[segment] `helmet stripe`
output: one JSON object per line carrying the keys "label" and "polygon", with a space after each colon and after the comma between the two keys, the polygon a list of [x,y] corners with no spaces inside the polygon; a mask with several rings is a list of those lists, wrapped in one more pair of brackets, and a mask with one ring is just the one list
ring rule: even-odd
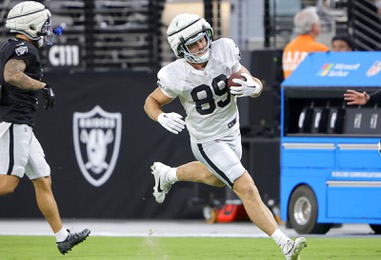
{"label": "helmet stripe", "polygon": [[25,16],[26,16],[40,12],[44,11],[45,10],[47,9],[46,8],[39,10],[38,10],[30,13],[17,16],[9,18],[6,19],[9,20],[22,17]]}
{"label": "helmet stripe", "polygon": [[181,29],[170,34],[168,34],[168,37],[178,33],[182,31],[190,26],[194,24],[200,20],[202,19],[200,18],[196,20],[185,27]]}

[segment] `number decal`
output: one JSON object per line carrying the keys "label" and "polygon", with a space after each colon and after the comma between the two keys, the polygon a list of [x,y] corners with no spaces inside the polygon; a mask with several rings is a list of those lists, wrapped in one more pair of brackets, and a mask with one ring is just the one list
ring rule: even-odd
{"label": "number decal", "polygon": [[[226,94],[226,99],[221,101],[217,102],[217,105],[222,108],[229,104],[231,96],[230,95],[228,92],[226,76],[222,74],[212,80],[212,86],[216,95],[221,96],[222,96],[227,93],[229,94],[227,96]],[[225,83],[222,89],[219,88],[221,87],[217,84],[221,82],[223,82]]]}
{"label": "number decal", "polygon": [[[192,98],[196,105],[196,109],[201,115],[212,114],[216,107],[213,97],[213,94],[209,86],[204,84],[203,84],[191,90],[191,94]],[[202,98],[198,97],[202,95],[206,97]]]}
{"label": "number decal", "polygon": [[[216,108],[216,105],[211,88],[207,84],[203,84],[196,87],[191,91],[191,95],[196,107],[196,111],[202,115],[212,114]],[[228,89],[226,85],[226,79],[227,79],[225,75],[221,74],[212,80],[212,85],[215,95],[220,96],[227,94],[225,99],[217,102],[217,106],[222,108],[230,103],[231,97],[229,93],[228,94]],[[221,82],[225,82],[222,85]]]}

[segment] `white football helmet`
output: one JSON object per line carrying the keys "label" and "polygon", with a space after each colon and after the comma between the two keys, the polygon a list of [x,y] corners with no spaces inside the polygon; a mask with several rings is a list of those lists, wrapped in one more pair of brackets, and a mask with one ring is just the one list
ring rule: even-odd
{"label": "white football helmet", "polygon": [[6,28],[10,29],[10,32],[16,33],[20,33],[26,36],[30,39],[39,43],[37,44],[42,46],[44,36],[46,43],[51,45],[53,42],[54,34],[52,30],[51,23],[50,19],[51,15],[50,11],[42,4],[34,1],[26,1],[18,4],[13,7],[9,12],[6,21]]}
{"label": "white football helmet", "polygon": [[[184,13],[176,16],[171,22],[167,30],[168,41],[173,51],[177,57],[185,58],[188,62],[195,63],[203,63],[209,60],[209,51],[212,40],[213,30],[208,22],[204,18],[200,18],[197,14]],[[207,43],[206,47],[202,50],[196,53],[192,54],[189,50],[187,46],[197,41],[203,37],[207,38],[206,39]]]}

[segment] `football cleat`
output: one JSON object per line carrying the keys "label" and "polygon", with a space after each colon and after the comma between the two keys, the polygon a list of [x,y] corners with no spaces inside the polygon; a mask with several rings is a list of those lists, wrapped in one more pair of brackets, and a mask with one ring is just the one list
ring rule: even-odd
{"label": "football cleat", "polygon": [[65,240],[61,242],[57,242],[57,246],[59,251],[63,254],[66,254],[69,250],[70,252],[72,248],[82,242],[89,236],[90,232],[90,230],[88,229],[84,229],[83,231],[76,233],[71,233],[69,232],[68,236]]}
{"label": "football cleat", "polygon": [[306,239],[304,237],[300,237],[293,241],[291,239],[286,242],[282,249],[282,250],[286,257],[286,260],[300,260],[300,254],[304,247],[307,247]]}
{"label": "football cleat", "polygon": [[162,203],[164,200],[167,194],[172,186],[172,183],[171,183],[166,180],[166,176],[169,171],[172,168],[160,162],[155,162],[151,167],[152,172],[150,172],[154,175],[155,183],[153,190],[153,195],[158,203]]}

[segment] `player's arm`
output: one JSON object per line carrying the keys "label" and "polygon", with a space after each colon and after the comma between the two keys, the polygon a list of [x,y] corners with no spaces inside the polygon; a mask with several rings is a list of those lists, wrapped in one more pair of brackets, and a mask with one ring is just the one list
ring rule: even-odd
{"label": "player's arm", "polygon": [[157,121],[158,117],[162,112],[163,114],[162,106],[163,106],[173,101],[173,99],[168,97],[161,91],[160,87],[158,87],[147,97],[144,105],[144,109],[147,114],[152,120]]}
{"label": "player's arm", "polygon": [[167,104],[173,101],[173,99],[165,95],[162,90],[158,87],[147,97],[144,105],[144,109],[148,116],[155,121],[159,122],[164,128],[173,133],[177,134],[182,131],[185,127],[185,123],[182,118],[182,116],[178,114],[173,112],[171,113],[167,113],[163,112],[162,107]]}
{"label": "player's arm", "polygon": [[30,77],[24,73],[24,72],[26,68],[26,63],[22,60],[15,59],[11,59],[5,64],[4,71],[4,78],[6,82],[12,85],[23,89],[30,90],[39,90],[45,87],[46,83],[41,82]]}

